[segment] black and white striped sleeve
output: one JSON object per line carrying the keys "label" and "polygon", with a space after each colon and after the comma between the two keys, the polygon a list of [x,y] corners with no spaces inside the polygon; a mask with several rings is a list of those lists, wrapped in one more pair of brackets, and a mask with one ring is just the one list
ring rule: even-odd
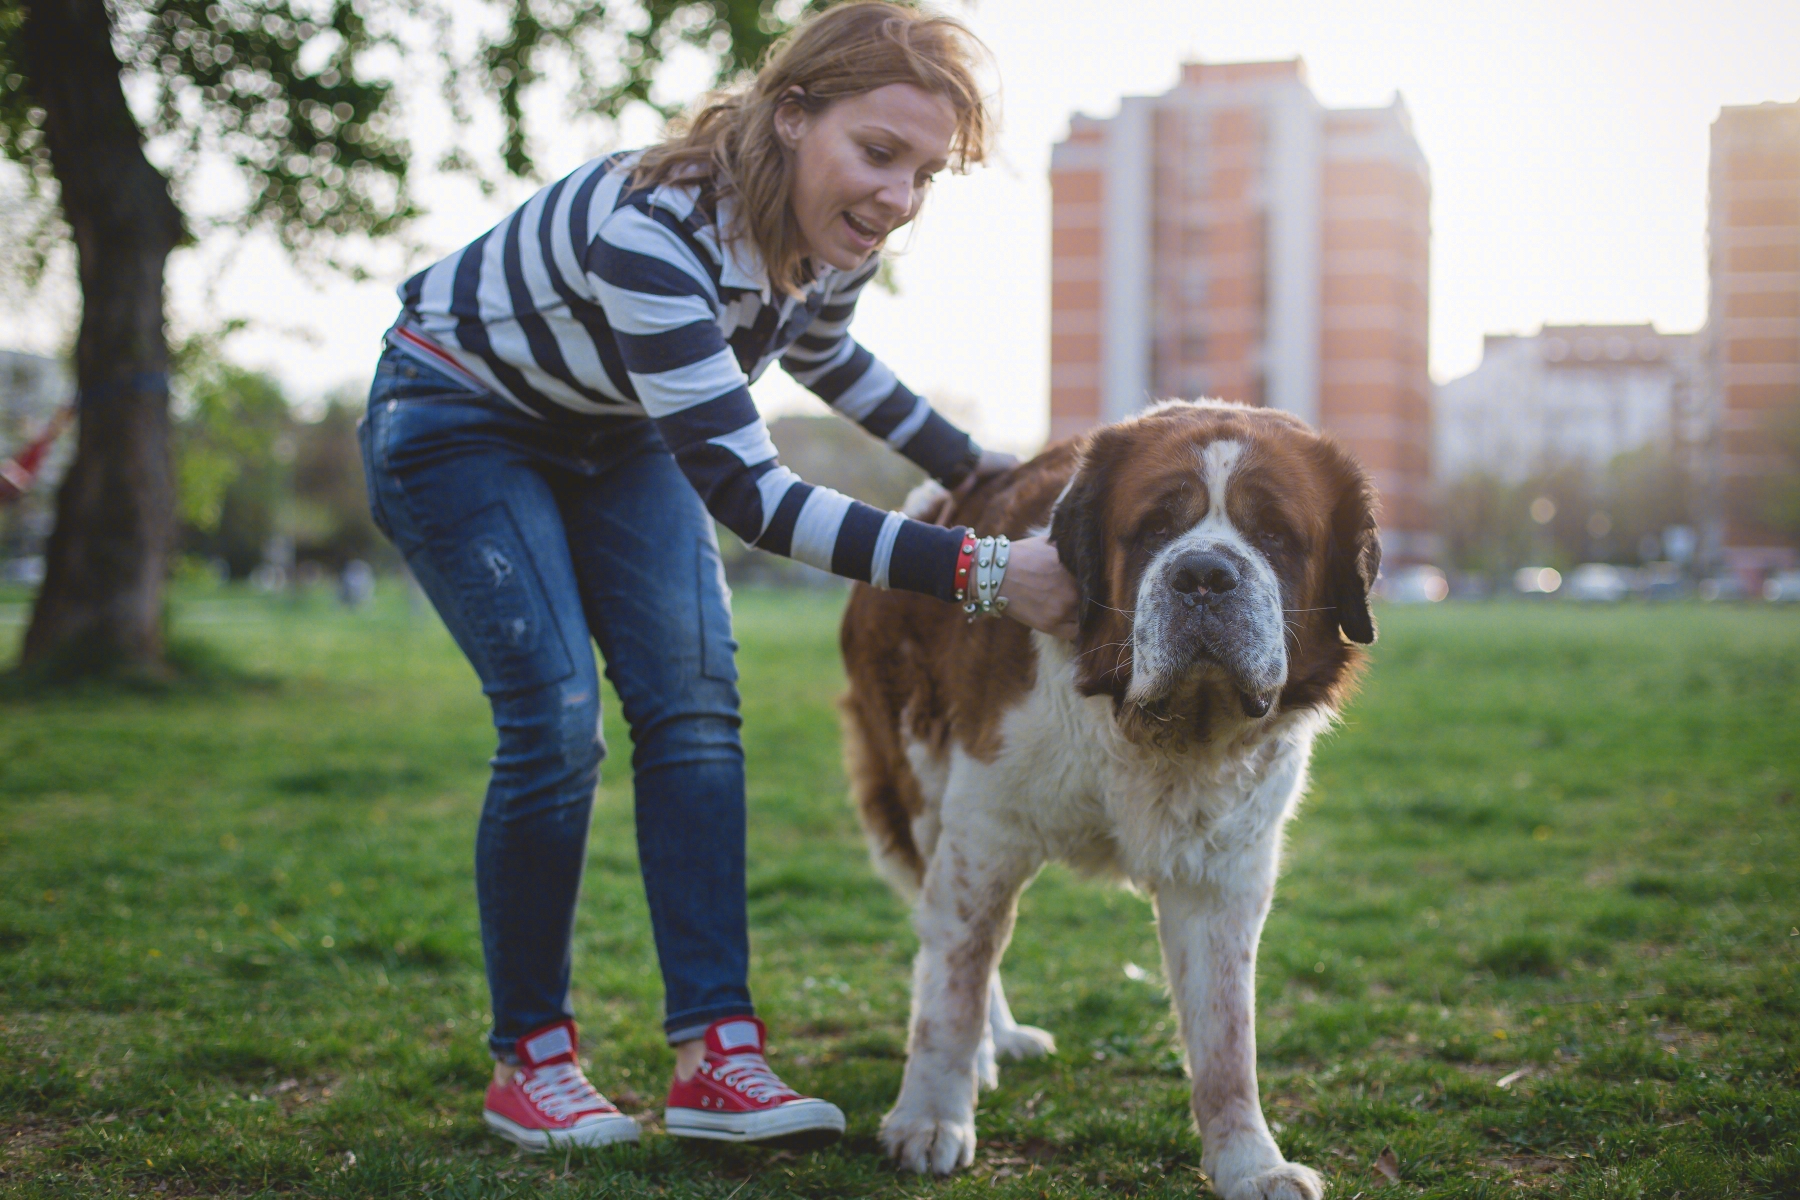
{"label": "black and white striped sleeve", "polygon": [[970,438],[897,379],[893,371],[853,339],[848,331],[859,294],[880,268],[879,256],[871,256],[869,262],[834,287],[816,317],[781,359],[782,368],[839,413],[855,421],[937,479],[955,483],[974,446]]}
{"label": "black and white striped sleeve", "polygon": [[710,275],[668,215],[626,204],[608,217],[588,249],[586,269],[609,322],[636,395],[712,515],[749,544],[855,580],[950,599],[961,533],[880,511],[827,488],[807,484],[778,462],[775,446],[753,404],[746,378],[717,324],[718,297]]}

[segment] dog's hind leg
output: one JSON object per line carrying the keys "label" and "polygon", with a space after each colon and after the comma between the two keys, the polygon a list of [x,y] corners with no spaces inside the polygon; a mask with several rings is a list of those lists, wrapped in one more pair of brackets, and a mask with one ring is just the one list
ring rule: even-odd
{"label": "dog's hind leg", "polygon": [[990,977],[988,1019],[977,1054],[977,1073],[982,1090],[993,1090],[999,1086],[999,1059],[1023,1060],[1055,1054],[1055,1036],[1039,1027],[1019,1025],[1012,1017],[997,967]]}
{"label": "dog's hind leg", "polygon": [[1046,1030],[1033,1026],[1018,1024],[1014,1018],[1005,995],[998,969],[991,976],[989,999],[989,1028],[997,1057],[1004,1059],[1025,1060],[1054,1054],[1056,1049],[1055,1037]]}

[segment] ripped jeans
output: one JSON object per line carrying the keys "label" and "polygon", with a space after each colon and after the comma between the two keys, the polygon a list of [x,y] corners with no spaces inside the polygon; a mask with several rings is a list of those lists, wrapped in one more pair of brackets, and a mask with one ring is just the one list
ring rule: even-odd
{"label": "ripped jeans", "polygon": [[521,1035],[570,1015],[571,935],[599,766],[605,752],[593,642],[598,644],[632,734],[637,846],[665,988],[665,1031],[673,1043],[696,1035],[718,1017],[750,1014],[744,875],[745,782],[730,610],[712,520],[649,421],[629,420],[589,429],[552,426],[388,348],[382,356],[359,433],[374,518],[399,549],[481,681],[499,738],[475,846],[477,897],[493,1015],[489,1050],[504,1061]]}

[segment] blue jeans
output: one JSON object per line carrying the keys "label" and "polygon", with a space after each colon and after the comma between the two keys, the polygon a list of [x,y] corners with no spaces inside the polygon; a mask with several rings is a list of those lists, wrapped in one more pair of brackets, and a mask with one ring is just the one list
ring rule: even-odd
{"label": "blue jeans", "polygon": [[649,421],[625,421],[601,428],[550,425],[388,348],[380,360],[360,438],[374,519],[400,551],[481,681],[499,738],[475,846],[477,893],[494,1022],[489,1049],[506,1060],[519,1036],[569,1016],[571,934],[603,744],[593,641],[598,643],[632,733],[638,851],[665,988],[665,1030],[672,1042],[695,1036],[713,1019],[753,1013],[747,982],[744,765],[730,612],[713,522]]}

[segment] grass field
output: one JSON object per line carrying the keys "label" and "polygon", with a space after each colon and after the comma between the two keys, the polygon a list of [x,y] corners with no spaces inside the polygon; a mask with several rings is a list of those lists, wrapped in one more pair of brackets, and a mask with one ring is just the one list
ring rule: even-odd
{"label": "grass field", "polygon": [[[472,675],[439,627],[391,594],[367,614],[222,592],[181,598],[176,623],[250,676],[159,692],[0,693],[0,1194],[13,1196],[258,1195],[493,1197],[1187,1196],[1206,1193],[1146,901],[1050,870],[1027,893],[1007,977],[1016,1012],[1060,1036],[1058,1058],[1006,1068],[1001,1089],[983,1098],[976,1168],[946,1182],[897,1176],[879,1155],[874,1131],[900,1080],[911,934],[902,908],[869,871],[838,768],[836,594],[738,596],[751,784],[750,885],[756,995],[775,1032],[777,1069],[846,1108],[850,1136],[814,1156],[697,1150],[652,1132],[636,1149],[529,1159],[487,1135],[478,1121],[486,1014],[471,876],[472,832],[492,738]],[[1261,1085],[1284,1152],[1327,1173],[1337,1197],[1796,1197],[1800,1192],[1800,612],[1699,606],[1598,609],[1519,604],[1387,610],[1373,673],[1342,730],[1322,744],[1259,964]],[[596,1081],[631,1111],[656,1112],[672,1061],[659,1036],[659,990],[633,848],[626,737],[613,710],[578,932],[575,999]],[[0,601],[0,660],[11,656],[24,610]],[[1370,1169],[1385,1147],[1399,1163],[1396,1183]]]}

